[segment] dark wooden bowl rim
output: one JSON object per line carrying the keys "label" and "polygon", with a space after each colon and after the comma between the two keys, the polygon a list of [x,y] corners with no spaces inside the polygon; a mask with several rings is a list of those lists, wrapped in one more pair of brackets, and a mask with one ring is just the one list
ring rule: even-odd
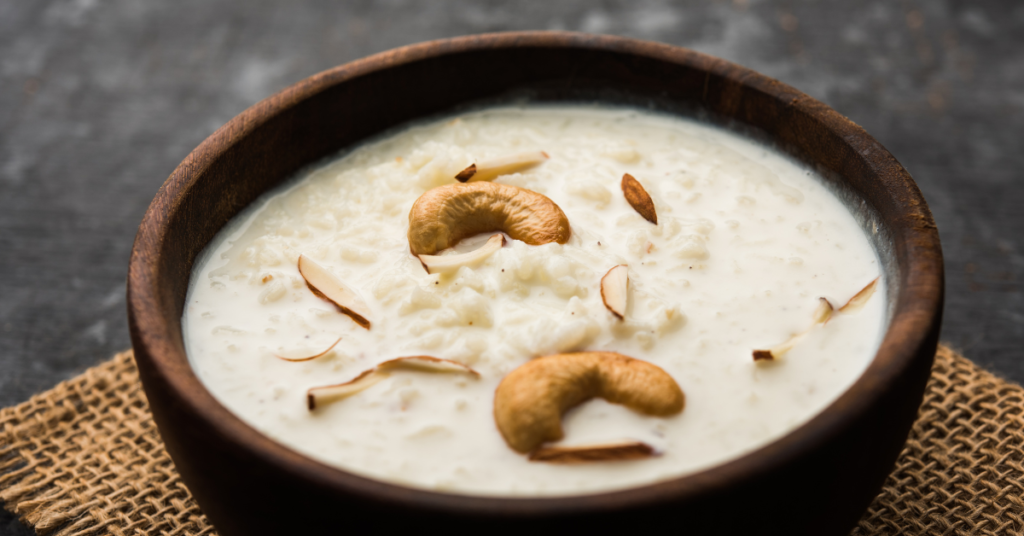
{"label": "dark wooden bowl rim", "polygon": [[[821,103],[788,86],[744,68],[683,48],[625,38],[562,32],[522,32],[479,35],[421,43],[374,55],[315,75],[246,110],[205,140],[171,175],[160,190],[141,224],[132,254],[128,284],[130,319],[138,356],[145,353],[151,366],[179,396],[180,404],[221,432],[220,439],[244,447],[252,454],[317,485],[346,490],[392,506],[457,513],[546,516],[658,505],[691,498],[767,472],[803,455],[833,436],[880,397],[936,330],[941,318],[943,278],[941,251],[934,223],[922,195],[908,173],[864,130]],[[182,209],[182,200],[207,165],[230,148],[230,141],[255,130],[271,118],[299,102],[337,84],[404,63],[471,50],[501,49],[509,47],[557,47],[608,50],[677,63],[696,63],[738,84],[777,95],[796,95],[791,105],[818,119],[835,134],[850,142],[880,148],[863,158],[882,174],[888,192],[904,202],[911,225],[893,231],[893,239],[908,243],[910,266],[900,285],[890,324],[875,358],[859,380],[825,410],[789,434],[753,452],[717,466],[682,477],[620,491],[563,497],[514,498],[462,495],[415,489],[362,477],[313,460],[271,440],[233,415],[210,395],[189,367],[180,332],[170,329],[160,313],[167,310],[167,297],[160,289],[159,258],[172,214]]]}

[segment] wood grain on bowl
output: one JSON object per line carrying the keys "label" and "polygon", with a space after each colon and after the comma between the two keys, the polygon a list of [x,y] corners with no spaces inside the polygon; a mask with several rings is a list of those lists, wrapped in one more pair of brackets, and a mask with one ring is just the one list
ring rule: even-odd
{"label": "wood grain on bowl", "polygon": [[[904,442],[920,401],[939,333],[943,295],[942,259],[937,230],[920,191],[900,164],[866,132],[825,105],[784,84],[741,67],[682,48],[621,38],[558,32],[529,32],[472,36],[402,47],[317,74],[246,110],[207,139],[172,173],[155,197],[136,236],[129,272],[129,315],[132,338],[143,383],[162,436],[187,485],[221,534],[229,536],[364,529],[394,531],[439,523],[452,532],[607,531],[658,524],[697,534],[846,534],[882,484]],[[184,349],[180,321],[193,261],[222,226],[248,204],[305,165],[394,126],[469,104],[512,97],[545,102],[588,100],[635,104],[703,118],[756,136],[814,166],[875,230],[874,239],[890,286],[889,327],[872,364],[861,378],[828,409],[787,436],[746,456],[696,474],[624,491],[545,499],[463,496],[418,490],[371,480],[313,461],[264,437],[216,402],[191,371]]]}

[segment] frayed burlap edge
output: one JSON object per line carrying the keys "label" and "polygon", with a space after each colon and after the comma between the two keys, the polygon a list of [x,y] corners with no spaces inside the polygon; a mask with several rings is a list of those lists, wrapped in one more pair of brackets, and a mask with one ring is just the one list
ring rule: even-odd
{"label": "frayed burlap edge", "polygon": [[[125,353],[20,405],[0,410],[0,501],[40,534],[60,536],[159,534],[181,536],[214,535],[214,531],[182,483],[155,430],[130,352]],[[1024,533],[1024,389],[985,371],[944,346],[938,352],[922,409],[906,446],[884,488],[854,530],[852,536],[923,535],[990,536]]]}

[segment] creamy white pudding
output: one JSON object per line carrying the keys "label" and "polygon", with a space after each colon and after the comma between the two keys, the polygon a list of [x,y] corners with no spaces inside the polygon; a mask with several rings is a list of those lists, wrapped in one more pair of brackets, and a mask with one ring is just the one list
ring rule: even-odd
{"label": "creamy white pudding", "polygon": [[[496,496],[549,496],[601,492],[665,480],[716,465],[765,445],[812,418],[854,382],[873,357],[885,326],[885,280],[861,310],[834,313],[825,324],[812,324],[822,296],[837,308],[882,274],[876,255],[854,217],[812,172],[776,152],[730,132],[688,120],[643,111],[579,105],[493,108],[414,126],[370,142],[307,171],[245,210],[214,239],[195,266],[183,319],[187,354],[200,379],[222,404],[264,434],[308,456],[361,475],[419,488]],[[639,440],[658,453],[643,460],[562,465],[532,461],[508,447],[495,425],[493,401],[498,384],[510,372],[540,356],[571,351],[613,351],[658,365],[685,391],[686,409],[672,417],[651,417],[595,398],[564,416],[565,446]],[[561,208],[572,228],[568,242],[531,245],[512,239],[476,264],[430,275],[409,249],[409,214],[414,202],[430,189],[450,184],[470,164],[543,150],[548,159],[492,180],[543,194]],[[399,368],[380,375],[363,391],[309,410],[307,389],[347,382],[384,361],[417,354],[452,360],[479,373],[431,373]],[[297,266],[300,255],[314,261],[358,296],[369,330],[311,291]],[[621,319],[602,303],[600,279],[616,265],[628,266],[628,299]],[[650,223],[627,202],[620,184],[625,173],[636,178],[653,200],[658,224]],[[774,347],[811,327],[806,336],[775,361],[754,361],[752,351]],[[441,256],[480,249],[494,232],[464,239]]]}

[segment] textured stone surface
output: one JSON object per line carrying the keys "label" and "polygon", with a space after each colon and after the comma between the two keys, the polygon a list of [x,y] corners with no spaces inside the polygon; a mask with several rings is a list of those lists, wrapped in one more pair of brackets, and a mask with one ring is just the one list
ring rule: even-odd
{"label": "textured stone surface", "polygon": [[[890,0],[863,1],[570,1],[519,3],[477,1],[293,2],[186,0],[158,3],[127,0],[7,0],[0,3],[0,407],[17,403],[129,346],[124,309],[124,278],[133,236],[147,204],[170,171],[213,130],[256,101],[310,74],[378,51],[428,39],[499,30],[562,29],[625,35],[691,47],[744,65],[788,83],[833,106],[879,139],[914,175],[935,213],[946,253],[948,294],[943,338],[981,364],[1016,381],[1024,381],[1024,216],[1019,209],[1024,198],[1024,4],[1016,1]],[[0,516],[0,534],[28,534],[8,517]]]}

